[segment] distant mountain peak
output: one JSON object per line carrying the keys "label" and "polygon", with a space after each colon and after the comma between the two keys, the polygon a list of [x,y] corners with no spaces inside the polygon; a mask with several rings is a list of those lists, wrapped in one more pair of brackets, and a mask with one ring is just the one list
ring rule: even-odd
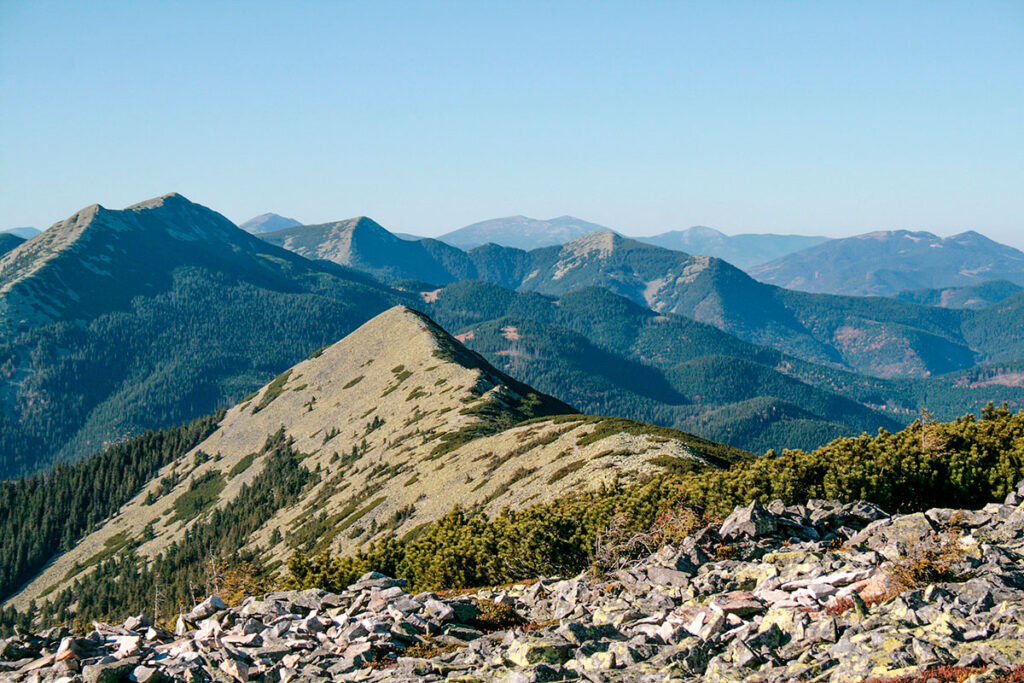
{"label": "distant mountain peak", "polygon": [[262,234],[281,230],[302,225],[302,223],[292,218],[273,213],[264,213],[240,224],[238,227],[253,234]]}
{"label": "distant mountain peak", "polygon": [[32,227],[16,227],[1,231],[0,234],[12,234],[26,240],[38,235],[41,231],[39,229]]}
{"label": "distant mountain peak", "polygon": [[607,256],[626,241],[614,231],[606,230],[591,233],[575,239],[563,246],[563,251],[581,256],[596,252],[603,256]]}
{"label": "distant mountain peak", "polygon": [[752,269],[751,274],[764,282],[793,289],[830,294],[893,296],[905,291],[937,290],[978,285],[987,281],[1002,280],[1024,285],[1024,252],[996,242],[974,231],[969,231],[943,239],[930,232],[900,229],[876,231],[841,239],[832,240],[785,256]]}
{"label": "distant mountain peak", "polygon": [[521,215],[517,215],[481,221],[443,235],[437,239],[459,248],[468,250],[489,243],[526,250],[564,244],[589,233],[609,230],[609,228],[566,215],[546,220],[540,220]]}
{"label": "distant mountain peak", "polygon": [[[104,310],[130,291],[127,281],[151,281],[167,276],[175,258],[186,264],[206,256],[219,261],[229,261],[240,258],[239,252],[261,248],[262,243],[242,232],[221,214],[191,201],[177,193],[169,193],[116,211],[97,204],[87,206],[0,258],[0,330],[6,325],[36,325],[68,316],[81,320],[94,311]],[[196,250],[197,242],[205,246]]]}
{"label": "distant mountain peak", "polygon": [[140,202],[125,208],[126,211],[134,211],[155,209],[175,205],[190,205],[194,204],[178,192],[170,192],[169,193]]}
{"label": "distant mountain peak", "polygon": [[751,268],[802,249],[818,245],[826,241],[824,237],[793,235],[751,233],[747,234],[729,235],[710,227],[698,225],[682,230],[676,230],[648,237],[637,237],[637,241],[691,254],[710,255],[724,260],[740,268]]}
{"label": "distant mountain peak", "polygon": [[694,236],[711,237],[727,237],[724,233],[716,229],[707,226],[697,225],[686,229],[681,232]]}

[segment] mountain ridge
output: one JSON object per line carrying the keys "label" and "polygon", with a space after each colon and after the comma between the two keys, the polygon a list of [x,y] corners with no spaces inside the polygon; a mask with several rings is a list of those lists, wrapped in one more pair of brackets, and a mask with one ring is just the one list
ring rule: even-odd
{"label": "mountain ridge", "polygon": [[733,235],[728,235],[707,226],[694,226],[684,230],[670,231],[656,235],[634,238],[642,242],[697,255],[706,255],[720,258],[742,269],[747,269],[773,260],[799,250],[825,242],[830,239],[826,237],[767,233],[744,233]]}
{"label": "mountain ridge", "polygon": [[461,249],[470,249],[490,243],[526,250],[561,244],[591,232],[609,230],[606,227],[567,215],[545,220],[531,218],[521,215],[489,219],[441,235],[438,239]]}
{"label": "mountain ridge", "polygon": [[[601,286],[659,312],[677,313],[708,323],[749,342],[766,345],[811,362],[822,363],[879,377],[928,376],[966,369],[981,362],[1009,360],[1003,351],[983,344],[984,335],[975,335],[970,328],[982,319],[932,308],[913,301],[877,300],[847,296],[809,293],[764,284],[722,259],[705,255],[695,256],[645,243],[608,230],[585,235],[569,242],[528,251],[490,244],[464,252],[429,240],[368,249],[364,255],[350,253],[336,260],[394,281],[417,280],[421,289],[465,279],[481,279],[520,291],[533,291],[559,296],[575,288]],[[863,348],[881,344],[883,353],[865,353]],[[403,251],[416,251],[415,257],[403,257]],[[382,234],[388,231],[374,223]]]}
{"label": "mountain ridge", "polygon": [[[40,464],[78,457],[143,429],[168,425],[211,412],[245,393],[313,349],[348,332],[379,311],[406,298],[362,273],[324,262],[314,263],[242,231],[221,215],[173,193],[114,211],[93,204],[0,257],[0,329],[4,330],[0,361],[8,369],[0,394],[0,477],[32,470]],[[310,319],[318,319],[320,328],[308,325]]]}
{"label": "mountain ridge", "polygon": [[927,231],[892,230],[871,232],[847,238],[837,239],[793,253],[750,270],[751,274],[761,281],[792,289],[831,294],[890,296],[906,290],[931,289],[976,285],[987,280],[1005,280],[1024,286],[1024,252],[994,241],[974,231],[967,231],[943,239]]}
{"label": "mountain ridge", "polygon": [[32,598],[63,587],[96,567],[96,553],[126,539],[138,539],[132,546],[141,557],[154,557],[243,493],[281,448],[300,455],[295,464],[314,476],[295,502],[274,510],[243,543],[262,546],[267,557],[283,562],[295,549],[325,548],[347,553],[387,534],[403,535],[451,510],[452,501],[492,511],[591,487],[616,475],[628,478],[659,470],[649,461],[653,454],[686,460],[698,467],[718,466],[748,454],[671,430],[645,425],[595,432],[604,420],[575,413],[569,406],[502,373],[454,339],[427,316],[403,305],[384,311],[341,340],[303,360],[229,410],[209,437],[162,469],[144,488],[104,525],[58,557],[8,603],[23,609]]}

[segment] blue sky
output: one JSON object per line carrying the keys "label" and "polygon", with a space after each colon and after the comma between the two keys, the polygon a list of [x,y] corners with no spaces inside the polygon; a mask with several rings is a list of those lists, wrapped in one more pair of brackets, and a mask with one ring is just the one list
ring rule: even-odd
{"label": "blue sky", "polygon": [[729,233],[766,231],[842,235],[879,229],[914,228],[950,235],[970,228],[1024,248],[1024,3],[654,2],[61,2],[0,0],[0,226],[48,225],[95,201],[113,209],[174,190],[240,221],[268,210],[316,223],[365,213],[393,230],[433,235],[485,218],[519,213],[544,218],[570,213],[635,235],[705,224]]}

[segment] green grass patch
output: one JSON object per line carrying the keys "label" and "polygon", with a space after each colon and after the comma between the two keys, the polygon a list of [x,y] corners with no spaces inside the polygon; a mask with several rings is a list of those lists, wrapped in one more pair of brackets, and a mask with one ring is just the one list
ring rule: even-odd
{"label": "green grass patch", "polygon": [[412,375],[411,371],[404,370],[396,374],[396,383],[384,391],[381,396],[382,398],[396,390],[402,385],[402,383]]}
{"label": "green grass patch", "polygon": [[571,462],[555,471],[547,480],[547,484],[552,484],[579,470],[586,464],[587,460],[583,459]]}
{"label": "green grass patch", "polygon": [[536,472],[537,468],[524,468],[520,467],[511,475],[510,479],[505,482],[485,498],[484,505],[485,505],[498,498],[511,489],[511,487],[520,481]]}
{"label": "green grass patch", "polygon": [[662,468],[668,473],[681,476],[702,470],[708,467],[693,459],[684,457],[679,457],[663,454],[648,459],[647,462]]}
{"label": "green grass patch", "polygon": [[139,544],[134,541],[123,532],[119,532],[106,540],[102,549],[86,560],[81,563],[76,563],[66,574],[63,581],[66,581],[83,570],[97,565],[102,562],[112,557],[121,550],[131,545],[133,547]]}
{"label": "green grass patch", "polygon": [[364,379],[365,375],[360,375],[351,380],[343,386],[343,389],[347,389],[354,386]]}
{"label": "green grass patch", "polygon": [[342,522],[338,528],[338,532],[344,531],[355,523],[360,519],[371,512],[377,507],[386,501],[386,497],[379,497],[356,512]]}
{"label": "green grass patch", "polygon": [[189,490],[179,496],[173,504],[174,514],[170,521],[187,521],[196,517],[214,505],[219,498],[220,492],[224,489],[226,482],[221,472],[217,470],[212,470],[191,481]]}
{"label": "green grass patch", "polygon": [[228,479],[231,479],[245,471],[251,466],[258,454],[254,452],[245,456],[237,463],[232,467],[228,474]]}
{"label": "green grass patch", "polygon": [[289,369],[273,380],[264,392],[259,402],[253,409],[254,414],[265,408],[279,396],[284,390],[284,388],[293,370]]}

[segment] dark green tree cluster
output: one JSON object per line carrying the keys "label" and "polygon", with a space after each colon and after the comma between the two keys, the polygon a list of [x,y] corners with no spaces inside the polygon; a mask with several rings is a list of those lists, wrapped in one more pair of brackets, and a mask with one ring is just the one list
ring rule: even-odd
{"label": "dark green tree cluster", "polygon": [[617,484],[516,511],[504,510],[494,518],[457,508],[444,517],[404,539],[388,538],[348,558],[294,554],[289,564],[291,586],[341,589],[371,569],[408,578],[415,589],[438,589],[501,584],[538,575],[573,574],[591,563],[597,540],[615,517],[633,531],[647,530],[658,515],[679,507],[699,509],[716,518],[756,498],[766,503],[777,498],[791,505],[813,498],[872,501],[890,512],[910,512],[936,507],[976,508],[1002,498],[1024,475],[1024,414],[988,405],[980,419],[970,414],[948,424],[921,419],[900,432],[840,439],[814,451],[787,450],[780,455],[741,460],[723,470],[678,468],[657,459],[670,472],[627,487]]}
{"label": "dark green tree cluster", "polygon": [[[230,503],[209,512],[207,517],[189,527],[181,540],[175,542],[150,562],[133,551],[145,538],[127,540],[123,551],[97,562],[94,567],[81,567],[81,577],[38,607],[38,616],[43,624],[68,622],[72,616],[85,624],[94,619],[117,620],[138,613],[152,614],[155,605],[161,616],[166,617],[192,605],[192,601],[210,591],[209,564],[215,562],[231,565],[246,563],[265,572],[259,548],[245,547],[251,535],[279,510],[295,502],[307,486],[315,482],[317,476],[300,464],[301,459],[282,429],[268,439],[257,457],[264,457],[263,469]],[[24,622],[24,617],[10,608],[0,616],[0,630]]]}
{"label": "dark green tree cluster", "polygon": [[0,598],[4,598],[37,572],[55,553],[70,549],[79,538],[93,529],[139,492],[141,488],[154,477],[162,466],[185,453],[208,436],[220,421],[222,413],[198,419],[186,425],[157,432],[150,431],[73,464],[59,464],[46,474],[0,483]]}

